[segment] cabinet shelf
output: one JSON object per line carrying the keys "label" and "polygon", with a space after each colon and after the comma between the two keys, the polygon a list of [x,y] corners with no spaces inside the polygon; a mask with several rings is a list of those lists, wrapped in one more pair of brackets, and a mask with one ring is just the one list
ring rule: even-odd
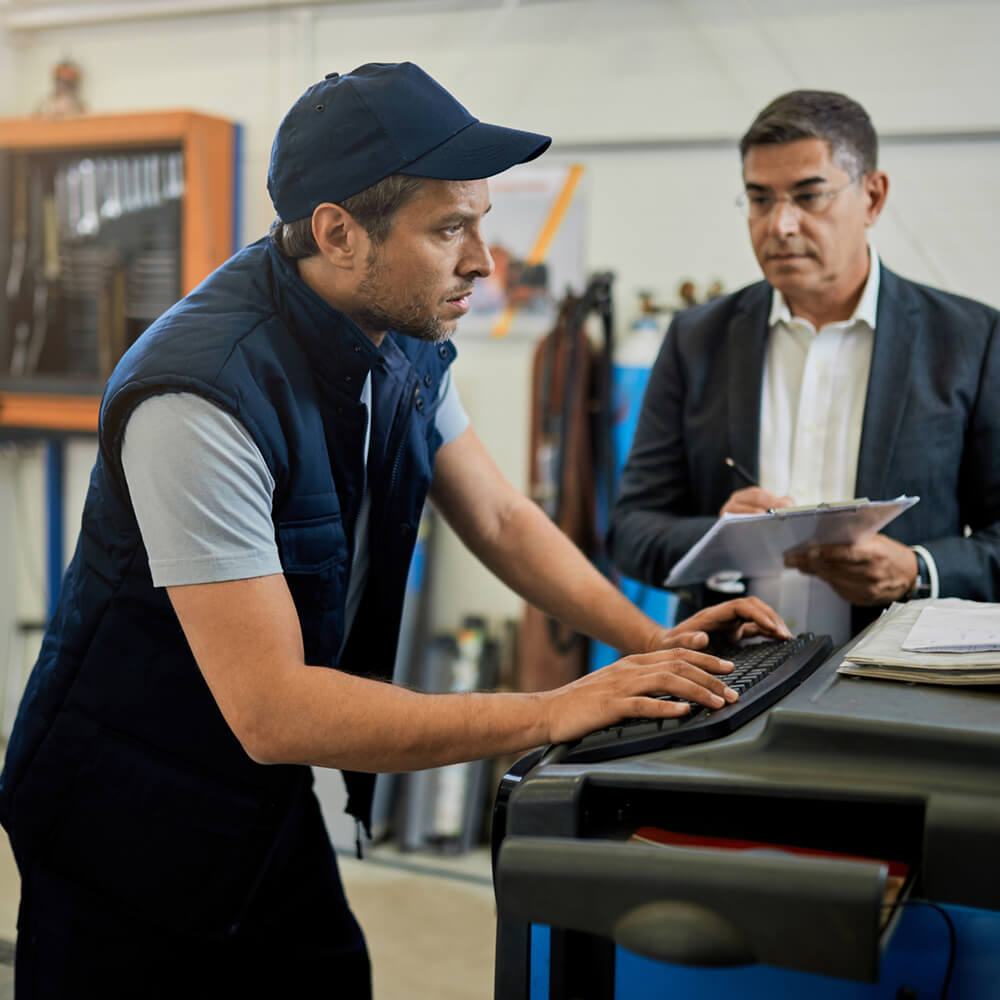
{"label": "cabinet shelf", "polygon": [[68,433],[92,433],[97,431],[100,396],[96,393],[46,392],[15,391],[0,390],[0,427],[25,430],[38,430]]}
{"label": "cabinet shelf", "polygon": [[[95,267],[91,256],[135,253],[135,247],[116,244],[131,218],[154,219],[157,241],[149,256],[168,261],[174,289],[167,301],[187,293],[231,255],[235,248],[237,125],[221,118],[184,109],[84,116],[66,119],[0,118],[0,204],[0,297],[17,251],[17,235],[31,219],[32,239],[40,244],[39,188],[56,202],[68,163],[84,163],[117,179],[119,164],[125,178],[134,166],[137,192],[149,179],[138,175],[148,167],[157,178],[170,157],[177,161],[180,184],[169,206],[153,182],[154,200],[108,218],[99,239],[73,238],[81,267]],[[85,311],[91,313],[83,322],[98,336],[98,346],[85,344],[93,370],[67,362],[63,371],[58,360],[36,367],[24,364],[25,349],[16,344],[27,337],[30,316],[17,331],[10,310],[6,317],[6,348],[0,357],[0,427],[75,432],[97,431],[98,397],[111,364],[161,308],[138,320],[124,303],[126,275],[125,263],[118,265],[117,285],[101,300],[85,291],[59,292],[77,296],[63,312],[64,355],[84,343],[74,337],[72,320]],[[35,282],[40,285],[41,249],[34,252]],[[112,330],[108,320],[110,301],[117,321]],[[22,350],[16,366],[11,351]],[[68,279],[65,268],[59,280]]]}

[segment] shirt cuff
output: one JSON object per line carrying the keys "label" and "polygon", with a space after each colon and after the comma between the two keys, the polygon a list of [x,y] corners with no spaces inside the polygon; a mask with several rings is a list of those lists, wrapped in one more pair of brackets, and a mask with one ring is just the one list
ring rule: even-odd
{"label": "shirt cuff", "polygon": [[939,595],[939,577],[935,561],[932,555],[925,547],[918,545],[914,545],[910,547],[922,557],[927,567],[930,580],[930,598],[937,598]]}

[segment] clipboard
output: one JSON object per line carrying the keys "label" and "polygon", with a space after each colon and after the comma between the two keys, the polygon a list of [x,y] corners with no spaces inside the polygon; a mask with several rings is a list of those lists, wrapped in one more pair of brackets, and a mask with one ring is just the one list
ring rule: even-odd
{"label": "clipboard", "polygon": [[777,508],[761,514],[723,514],[674,566],[663,585],[668,588],[703,583],[718,572],[735,571],[747,578],[775,575],[784,569],[783,558],[786,553],[815,544],[851,544],[872,535],[919,501],[919,497],[902,495],[892,500],[870,501],[864,498],[814,506]]}

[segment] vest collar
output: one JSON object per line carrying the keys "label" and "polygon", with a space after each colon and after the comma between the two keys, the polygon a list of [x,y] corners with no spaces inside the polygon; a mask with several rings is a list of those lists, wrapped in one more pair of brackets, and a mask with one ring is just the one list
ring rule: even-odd
{"label": "vest collar", "polygon": [[294,262],[286,259],[278,252],[269,238],[265,237],[273,277],[274,299],[278,311],[309,360],[315,373],[353,395],[358,395],[371,369],[386,364],[386,354],[375,345],[348,316],[329,304],[302,280]]}
{"label": "vest collar", "polygon": [[[329,304],[302,279],[295,264],[282,256],[268,237],[264,237],[273,278],[273,295],[277,310],[309,359],[315,374],[342,391],[358,397],[370,371],[374,368],[401,378],[412,366],[410,355],[422,345],[390,331],[377,348],[350,317]],[[455,348],[450,340],[434,346],[442,367],[447,367],[455,357]],[[405,351],[396,338],[406,343]]]}

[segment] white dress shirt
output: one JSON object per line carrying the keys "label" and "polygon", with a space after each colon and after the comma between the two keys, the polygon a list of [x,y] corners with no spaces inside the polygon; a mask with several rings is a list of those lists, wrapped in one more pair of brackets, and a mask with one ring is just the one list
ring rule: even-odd
{"label": "white dress shirt", "polygon": [[[793,316],[783,296],[775,289],[769,321],[770,330],[763,374],[759,455],[759,481],[762,488],[779,496],[790,495],[796,505],[848,500],[854,497],[861,432],[871,364],[881,267],[876,252],[870,247],[870,272],[854,314],[847,320],[824,325],[818,331],[808,320]],[[749,592],[772,604],[783,616],[793,633],[807,630],[831,635],[838,645],[850,637],[850,605],[821,579],[790,569],[776,575],[750,581]]]}

